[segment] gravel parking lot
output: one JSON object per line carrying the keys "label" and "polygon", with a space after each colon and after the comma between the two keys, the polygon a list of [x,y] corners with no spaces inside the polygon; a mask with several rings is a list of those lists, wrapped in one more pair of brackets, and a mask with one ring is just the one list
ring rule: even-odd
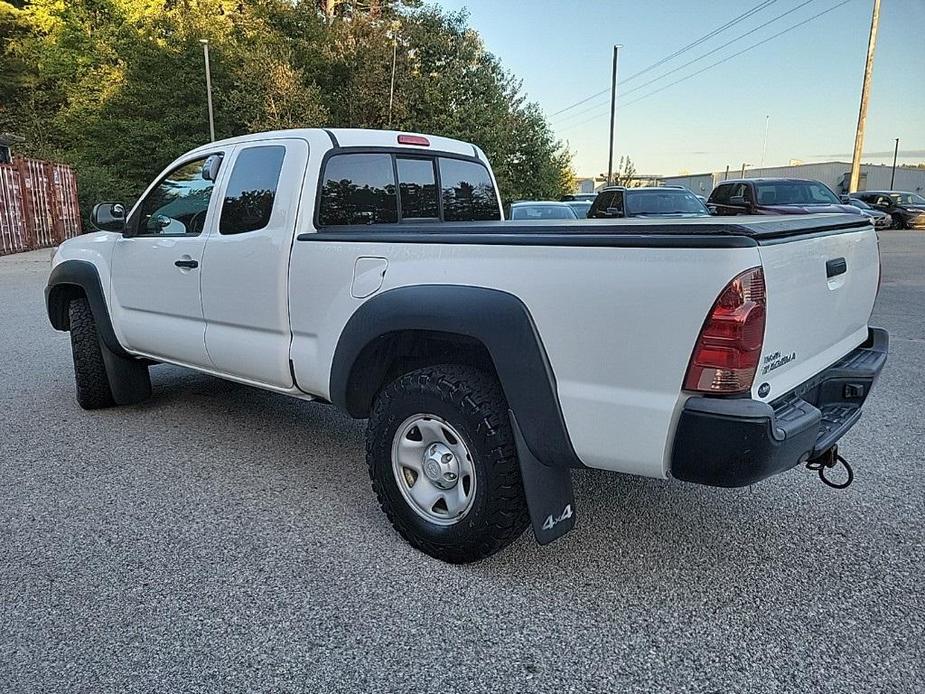
{"label": "gravel parking lot", "polygon": [[922,692],[925,680],[925,485],[922,474],[925,457],[925,233],[882,233],[884,279],[873,322],[891,331],[891,359],[860,423],[841,446],[858,475],[846,492],[827,488],[802,468],[747,489],[723,490],[594,472],[575,474],[579,525],[566,539],[539,549],[528,533],[510,549],[482,563],[461,567],[442,564],[411,549],[394,533],[374,502],[363,460],[363,426],[329,407],[299,402],[169,366],[153,368],[154,398],[140,406],[84,413],[75,403],[68,337],[49,327],[42,304],[49,250],[0,259],[0,692],[76,691],[334,691]]}

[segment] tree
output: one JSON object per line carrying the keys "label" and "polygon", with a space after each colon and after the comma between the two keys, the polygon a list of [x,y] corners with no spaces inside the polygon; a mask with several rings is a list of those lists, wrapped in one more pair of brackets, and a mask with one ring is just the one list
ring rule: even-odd
{"label": "tree", "polygon": [[448,13],[415,0],[254,0],[232,3],[221,0],[31,0],[19,8],[0,0],[0,29],[7,40],[0,56],[0,130],[22,134],[24,153],[69,163],[76,168],[84,214],[99,199],[133,200],[172,158],[209,140],[201,39],[209,39],[217,137],[270,129],[323,126],[384,128],[388,123],[393,46],[396,58],[392,121],[394,128],[445,135],[475,142],[493,161],[502,197],[555,197],[571,188],[571,155],[557,143],[541,110],[524,99],[519,83],[486,49],[464,13]]}
{"label": "tree", "polygon": [[[638,184],[636,180],[636,168],[629,156],[621,156],[615,169],[612,176],[612,185],[631,187]],[[602,173],[600,177],[607,179],[607,173]]]}

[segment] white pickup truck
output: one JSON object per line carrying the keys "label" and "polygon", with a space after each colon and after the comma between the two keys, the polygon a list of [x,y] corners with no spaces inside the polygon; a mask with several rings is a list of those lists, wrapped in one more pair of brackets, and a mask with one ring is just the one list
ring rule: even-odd
{"label": "white pickup truck", "polygon": [[171,162],[128,213],[117,202],[97,205],[92,222],[100,230],[63,243],[55,254],[45,298],[52,326],[71,333],[78,401],[86,409],[138,403],[150,396],[149,365],[168,362],[298,398],[331,403],[355,418],[368,419],[367,461],[374,491],[394,527],[416,548],[450,562],[476,561],[511,543],[531,521],[538,541],[546,544],[575,524],[570,469],[587,467],[720,486],[748,485],[802,463],[832,466],[838,440],[853,424],[888,355],[887,332],[868,325],[879,282],[878,238],[868,219],[854,214],[669,220],[590,220],[539,223],[503,221],[494,176],[483,152],[471,144],[436,136],[349,129],[306,129],[257,134],[207,144]]}

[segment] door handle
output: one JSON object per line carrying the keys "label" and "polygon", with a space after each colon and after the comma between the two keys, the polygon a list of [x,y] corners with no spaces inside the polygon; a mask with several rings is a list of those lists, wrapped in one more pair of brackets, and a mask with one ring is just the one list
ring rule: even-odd
{"label": "door handle", "polygon": [[193,269],[198,267],[198,261],[191,259],[181,259],[174,262],[175,266],[183,268]]}
{"label": "door handle", "polygon": [[826,266],[827,279],[843,274],[847,271],[847,265],[845,257],[840,257],[827,261]]}

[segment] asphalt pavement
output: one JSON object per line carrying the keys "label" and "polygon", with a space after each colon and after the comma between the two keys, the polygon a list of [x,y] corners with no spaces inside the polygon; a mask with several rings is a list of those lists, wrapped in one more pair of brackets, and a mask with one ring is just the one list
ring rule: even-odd
{"label": "asphalt pavement", "polygon": [[363,462],[363,424],[327,406],[300,402],[170,366],[153,367],[154,396],[143,405],[85,413],[76,405],[68,336],[49,327],[43,305],[49,250],[0,259],[0,692],[418,692],[925,692],[925,414],[925,233],[882,233],[884,280],[872,322],[891,331],[891,358],[858,426],[843,440],[842,451],[856,469],[855,483],[843,492],[824,487],[812,472],[798,468],[748,489],[725,490],[597,472],[575,473],[578,527],[561,541],[540,549],[528,531],[512,548],[474,566],[449,566],[414,551],[393,532],[376,504]]}

